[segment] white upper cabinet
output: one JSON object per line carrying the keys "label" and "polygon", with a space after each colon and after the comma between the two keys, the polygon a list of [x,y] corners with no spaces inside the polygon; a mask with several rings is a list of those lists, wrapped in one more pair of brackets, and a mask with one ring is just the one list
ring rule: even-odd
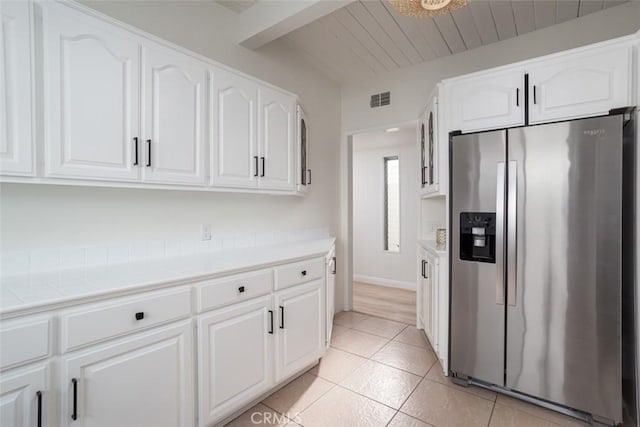
{"label": "white upper cabinet", "polygon": [[294,170],[294,143],[296,108],[296,102],[295,98],[267,88],[261,88],[259,93],[260,105],[260,159],[261,167],[259,184],[261,188],[280,190],[294,190],[295,185]]}
{"label": "white upper cabinet", "polygon": [[81,177],[87,179],[120,180],[138,180],[140,168],[135,165],[135,147],[134,138],[139,136],[139,80],[140,44],[135,38],[114,26],[59,4],[45,3],[43,7],[43,30],[45,94],[45,155],[46,175],[57,177]]}
{"label": "white upper cabinet", "polygon": [[448,102],[450,106],[449,111],[449,127],[450,131],[458,130],[466,132],[524,125],[524,71],[520,68],[499,71],[493,71],[461,78],[450,81]]}
{"label": "white upper cabinet", "polygon": [[256,127],[257,117],[256,113],[258,90],[257,85],[250,80],[226,71],[218,70],[213,73],[213,125],[214,133],[211,154],[211,185],[238,187],[256,187],[261,168],[258,152]]}
{"label": "white upper cabinet", "polygon": [[633,105],[632,92],[632,69],[633,47],[629,42],[623,44],[607,45],[567,54],[562,54],[554,58],[533,63],[528,67],[529,79],[529,123],[538,123],[569,119],[608,113],[611,109]]}
{"label": "white upper cabinet", "polygon": [[31,28],[30,6],[28,2],[12,1],[14,2],[0,2],[0,174],[7,175],[34,175],[32,121],[32,103]]}
{"label": "white upper cabinet", "polygon": [[192,57],[152,43],[145,43],[143,59],[144,103],[144,144],[140,144],[139,159],[144,159],[143,172],[143,181],[172,184],[205,184],[205,154],[209,110],[207,106],[208,66]]}

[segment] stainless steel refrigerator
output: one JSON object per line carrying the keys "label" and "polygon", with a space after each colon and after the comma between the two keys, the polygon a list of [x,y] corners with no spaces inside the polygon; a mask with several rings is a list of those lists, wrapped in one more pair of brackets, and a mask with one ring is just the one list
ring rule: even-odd
{"label": "stainless steel refrigerator", "polygon": [[635,412],[635,332],[633,328],[635,294],[633,280],[634,128],[633,113],[620,111],[607,116],[502,130],[450,136],[450,222],[452,233],[450,248],[450,371],[457,382],[474,383],[517,395],[522,398],[572,414],[606,422],[623,422],[623,342],[625,346],[625,386],[629,409]]}

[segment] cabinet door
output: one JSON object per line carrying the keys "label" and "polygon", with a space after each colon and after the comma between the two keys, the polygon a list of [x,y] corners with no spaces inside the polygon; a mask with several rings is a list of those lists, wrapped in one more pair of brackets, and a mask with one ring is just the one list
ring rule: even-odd
{"label": "cabinet door", "polygon": [[10,427],[30,427],[40,425],[45,426],[50,425],[49,408],[50,390],[48,386],[48,367],[45,363],[26,369],[21,369],[3,373],[0,382],[0,425]]}
{"label": "cabinet door", "polygon": [[198,355],[199,365],[199,422],[201,426],[212,425],[269,389],[273,385],[272,368],[272,336],[274,332],[274,314],[272,310],[271,295],[227,307],[199,317],[198,323],[199,337],[199,351]]}
{"label": "cabinet door", "polygon": [[164,47],[149,43],[144,48],[144,108],[145,128],[143,149],[144,153],[143,181],[172,184],[205,184],[204,153],[208,121],[207,108],[207,96],[208,70],[206,64],[188,56]]}
{"label": "cabinet door", "polygon": [[428,174],[427,151],[427,139],[428,131],[426,117],[426,113],[420,121],[419,126],[419,136],[418,134],[419,142],[420,164],[420,171],[421,193],[425,193],[427,189],[428,183]]}
{"label": "cabinet door", "polygon": [[335,286],[337,270],[337,260],[335,254],[335,249],[330,252],[330,253],[327,259],[326,280],[326,333],[325,346],[329,347],[331,341],[333,322],[335,311]]}
{"label": "cabinet door", "polygon": [[135,164],[135,149],[134,138],[139,136],[139,43],[133,36],[110,25],[60,4],[47,3],[43,5],[44,32],[43,36],[45,88],[45,122],[47,126],[45,137],[45,171],[48,176],[112,180],[137,180],[140,168]]}
{"label": "cabinet door", "polygon": [[591,49],[549,60],[529,68],[529,118],[531,123],[537,123],[568,119],[608,113],[610,109],[632,105],[631,63],[632,59],[632,45],[625,44],[621,46],[609,46]]}
{"label": "cabinet door", "polygon": [[62,426],[78,426],[89,427],[190,426],[194,425],[193,374],[193,325],[189,320],[150,333],[140,334],[105,345],[94,347],[86,351],[79,352],[61,358],[61,409],[60,418]]}
{"label": "cabinet door", "polygon": [[466,132],[515,126],[524,125],[524,72],[520,69],[515,69],[490,73],[458,80],[451,82],[450,91],[450,102],[451,108],[449,112],[450,129]]}
{"label": "cabinet door", "polygon": [[325,331],[325,314],[323,286],[324,278],[323,278],[279,292],[275,294],[275,307],[278,312],[278,322],[276,330],[276,382],[279,382],[311,364],[320,357],[324,349]]}
{"label": "cabinet door", "polygon": [[256,187],[260,170],[259,157],[257,149],[256,118],[257,86],[252,81],[237,75],[222,70],[218,70],[213,73],[213,113],[214,120],[213,127],[214,131],[213,144],[211,155],[211,185],[235,187]]}
{"label": "cabinet door", "polygon": [[294,190],[295,185],[294,168],[294,132],[296,109],[295,98],[263,87],[260,91],[260,161],[261,165],[259,185],[261,188],[279,190]]}
{"label": "cabinet door", "polygon": [[433,295],[431,274],[431,260],[429,256],[425,256],[423,268],[424,274],[422,282],[423,312],[424,331],[432,346],[433,346]]}
{"label": "cabinet door", "polygon": [[431,99],[423,121],[424,125],[424,129],[421,128],[421,141],[422,139],[422,132],[424,132],[424,148],[422,151],[424,165],[422,175],[422,194],[430,194],[438,191],[439,178],[438,157],[438,98],[434,95]]}
{"label": "cabinet door", "polygon": [[439,349],[439,304],[439,279],[438,275],[439,269],[439,260],[434,257],[430,257],[429,262],[429,277],[431,296],[431,310],[430,308],[431,316],[430,341],[435,352],[438,353]]}
{"label": "cabinet door", "polygon": [[32,90],[31,35],[30,4],[26,2],[0,2],[0,174],[7,175],[33,175],[34,171],[32,123]]}
{"label": "cabinet door", "polygon": [[309,142],[308,138],[309,132],[307,116],[302,108],[298,104],[297,109],[297,130],[296,134],[297,144],[297,169],[296,173],[297,189],[298,193],[304,194],[308,193],[312,181],[310,164],[309,163]]}

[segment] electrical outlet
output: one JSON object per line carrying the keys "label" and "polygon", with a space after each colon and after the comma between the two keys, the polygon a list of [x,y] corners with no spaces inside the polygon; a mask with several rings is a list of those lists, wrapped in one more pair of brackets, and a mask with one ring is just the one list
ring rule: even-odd
{"label": "electrical outlet", "polygon": [[202,241],[211,240],[212,237],[211,224],[202,224],[201,227],[201,239]]}

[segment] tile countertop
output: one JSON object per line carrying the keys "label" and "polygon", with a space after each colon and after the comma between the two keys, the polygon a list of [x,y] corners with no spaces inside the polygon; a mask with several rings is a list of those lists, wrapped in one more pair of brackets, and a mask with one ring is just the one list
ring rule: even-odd
{"label": "tile countertop", "polygon": [[268,267],[279,264],[327,254],[335,241],[335,237],[326,239],[278,245],[247,248],[194,255],[102,266],[0,277],[0,316],[4,318],[59,308],[83,302],[124,295],[152,289],[164,288],[236,273],[242,271]]}
{"label": "tile countertop", "polygon": [[419,238],[418,243],[420,246],[439,258],[443,258],[448,256],[448,248],[437,245],[435,241],[429,240],[420,240]]}

